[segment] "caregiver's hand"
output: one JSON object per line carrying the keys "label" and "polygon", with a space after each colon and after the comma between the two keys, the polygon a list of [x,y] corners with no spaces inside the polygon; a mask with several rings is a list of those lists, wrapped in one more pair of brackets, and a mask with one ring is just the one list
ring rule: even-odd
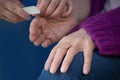
{"label": "caregiver's hand", "polygon": [[73,8],[71,1],[72,0],[38,0],[37,6],[40,10],[41,12],[42,10],[43,15],[47,17],[54,18],[60,16],[65,17],[69,16],[72,12]]}
{"label": "caregiver's hand", "polygon": [[62,62],[61,71],[61,72],[65,73],[68,69],[75,55],[82,51],[84,55],[84,61],[83,72],[84,74],[88,74],[90,70],[92,60],[93,52],[93,51],[95,47],[95,45],[91,38],[84,29],[80,29],[80,30],[70,34],[69,35],[62,38],[59,42],[52,50],[45,64],[45,70],[50,70],[51,73],[55,73],[59,67],[61,62]]}
{"label": "caregiver's hand", "polygon": [[10,22],[15,23],[25,20],[30,20],[31,16],[30,18],[29,14],[28,14],[21,8],[23,7],[22,3],[18,0],[0,0],[0,19],[2,19]]}

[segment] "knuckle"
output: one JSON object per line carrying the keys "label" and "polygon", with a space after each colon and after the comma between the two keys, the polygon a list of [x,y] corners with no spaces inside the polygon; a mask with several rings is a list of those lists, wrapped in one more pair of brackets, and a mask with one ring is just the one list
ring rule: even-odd
{"label": "knuckle", "polygon": [[13,7],[14,12],[17,13],[19,12],[19,9],[17,7]]}
{"label": "knuckle", "polygon": [[60,12],[56,12],[52,14],[51,17],[51,18],[55,18],[60,15]]}
{"label": "knuckle", "polygon": [[51,14],[52,12],[52,10],[51,9],[47,9],[46,13],[45,11],[45,16],[47,16]]}
{"label": "knuckle", "polygon": [[67,56],[70,58],[72,58],[76,55],[72,53],[71,53],[67,53]]}

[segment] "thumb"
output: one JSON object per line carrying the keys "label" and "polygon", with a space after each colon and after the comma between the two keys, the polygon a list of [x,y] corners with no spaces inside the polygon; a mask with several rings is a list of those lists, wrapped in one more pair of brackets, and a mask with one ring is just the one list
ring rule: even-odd
{"label": "thumb", "polygon": [[[62,17],[67,17],[71,15],[73,10],[73,5],[71,1],[67,1],[69,2],[66,4],[65,10],[62,15]],[[66,11],[66,9],[67,9],[67,10]]]}

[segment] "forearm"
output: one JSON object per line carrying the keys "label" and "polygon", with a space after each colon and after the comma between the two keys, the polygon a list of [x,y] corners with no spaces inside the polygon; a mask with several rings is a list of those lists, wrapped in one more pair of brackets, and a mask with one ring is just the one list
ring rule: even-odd
{"label": "forearm", "polygon": [[97,15],[90,18],[81,24],[81,25],[88,33],[92,38],[94,41],[96,45],[99,50],[99,52],[103,55],[120,55],[120,22],[119,24],[120,18],[120,8],[117,8],[117,9],[107,12],[100,14]]}

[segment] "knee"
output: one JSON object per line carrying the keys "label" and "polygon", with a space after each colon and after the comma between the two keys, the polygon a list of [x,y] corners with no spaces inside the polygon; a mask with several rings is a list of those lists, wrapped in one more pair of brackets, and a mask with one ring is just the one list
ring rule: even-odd
{"label": "knee", "polygon": [[52,74],[48,71],[44,70],[42,70],[41,74],[37,80],[79,80],[79,77],[76,75],[74,74],[76,73],[70,72],[69,71],[65,73],[60,73],[62,72],[58,71],[54,74]]}

